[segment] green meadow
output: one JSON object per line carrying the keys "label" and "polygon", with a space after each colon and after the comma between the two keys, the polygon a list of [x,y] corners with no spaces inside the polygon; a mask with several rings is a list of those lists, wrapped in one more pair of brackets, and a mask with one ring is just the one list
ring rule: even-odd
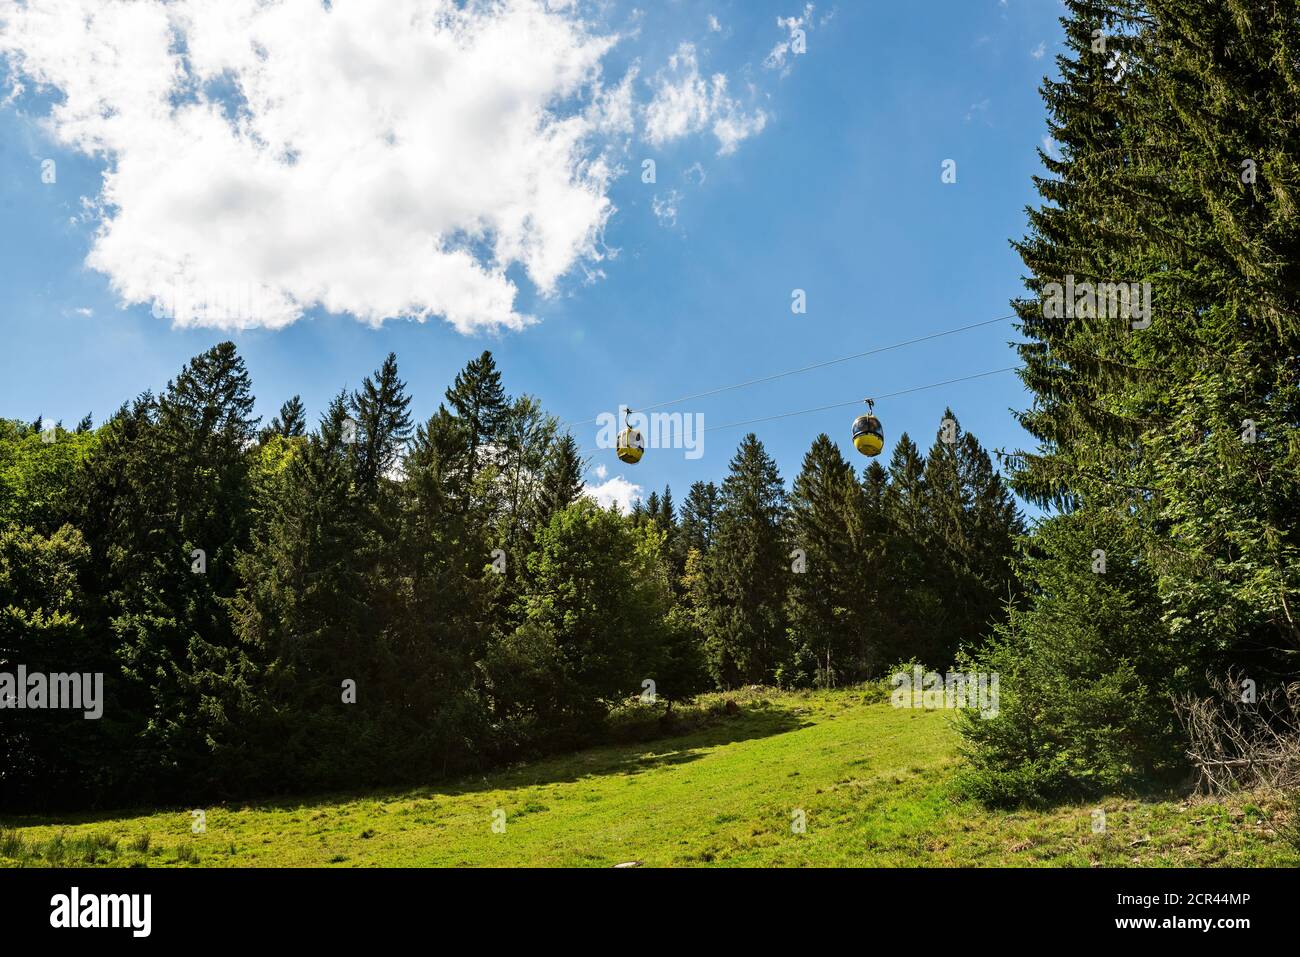
{"label": "green meadow", "polygon": [[[1288,831],[1282,809],[1250,796],[1214,801],[1180,795],[1124,796],[1034,810],[994,811],[956,796],[952,781],[961,761],[950,713],[893,708],[870,690],[794,693],[752,690],[737,696],[738,714],[715,708],[689,734],[643,743],[597,747],[481,776],[408,789],[205,807],[205,832],[192,834],[192,809],[7,819],[0,833],[0,864],[8,866],[540,866],[926,866],[1300,866],[1300,853],[1276,832]],[[1094,830],[1098,809],[1105,811],[1105,830]]]}

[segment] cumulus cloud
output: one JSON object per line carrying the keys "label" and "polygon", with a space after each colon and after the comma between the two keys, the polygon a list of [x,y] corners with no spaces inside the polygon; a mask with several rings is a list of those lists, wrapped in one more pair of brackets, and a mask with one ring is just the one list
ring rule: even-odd
{"label": "cumulus cloud", "polygon": [[598,485],[585,485],[583,492],[603,507],[607,508],[613,506],[624,514],[630,513],[634,502],[642,499],[642,487],[628,481],[621,476],[607,479]]}
{"label": "cumulus cloud", "polygon": [[719,144],[718,155],[727,155],[735,151],[740,142],[762,131],[767,121],[767,115],[760,107],[749,112],[729,94],[727,76],[717,72],[707,79],[701,75],[695,45],[683,42],[670,58],[667,66],[652,79],[654,94],[645,111],[645,136],[652,145],[659,146],[705,130],[712,132]]}
{"label": "cumulus cloud", "polygon": [[[788,31],[789,36],[775,45],[764,60],[764,67],[770,70],[779,70],[782,76],[788,75],[792,68],[791,57],[806,53],[806,32],[814,27],[814,4],[807,2],[802,13],[796,16],[777,17],[777,27]],[[829,15],[821,21],[824,23],[829,19]]]}
{"label": "cumulus cloud", "polygon": [[[281,327],[315,306],[377,324],[390,317],[444,318],[462,333],[522,328],[534,320],[516,306],[516,269],[543,296],[554,294],[563,277],[602,259],[602,231],[614,210],[606,191],[616,169],[608,158],[608,137],[631,133],[636,115],[630,75],[606,84],[600,61],[618,38],[596,34],[566,0],[387,0],[379,4],[354,0],[221,0],[0,0],[0,52],[9,62],[11,97],[26,87],[53,93],[46,128],[61,145],[103,158],[107,167],[95,210],[99,226],[86,263],[106,275],[124,304],[149,303],[180,325]],[[717,78],[703,93],[703,115],[687,106],[687,125],[712,121],[724,146],[749,134],[725,93],[725,78]],[[653,128],[661,138],[677,134],[671,105],[656,112]],[[233,288],[243,291],[222,301],[254,308],[211,308]],[[692,54],[686,83],[699,82]]]}

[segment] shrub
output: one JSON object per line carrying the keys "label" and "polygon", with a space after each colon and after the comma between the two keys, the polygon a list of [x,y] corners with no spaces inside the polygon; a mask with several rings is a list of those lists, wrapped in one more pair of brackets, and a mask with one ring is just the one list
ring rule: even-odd
{"label": "shrub", "polygon": [[[1182,754],[1170,696],[1186,682],[1186,658],[1181,666],[1163,623],[1153,581],[1117,518],[1104,514],[1075,513],[1043,521],[1033,552],[1022,562],[1030,596],[1024,605],[1011,608],[1008,619],[980,651],[962,658],[965,669],[999,674],[999,712],[990,719],[965,711],[958,718],[969,766],[959,782],[964,792],[989,804],[1015,804],[1061,797],[1082,797],[1129,787],[1178,766]],[[1094,571],[1094,550],[1106,551],[1105,572]]]}

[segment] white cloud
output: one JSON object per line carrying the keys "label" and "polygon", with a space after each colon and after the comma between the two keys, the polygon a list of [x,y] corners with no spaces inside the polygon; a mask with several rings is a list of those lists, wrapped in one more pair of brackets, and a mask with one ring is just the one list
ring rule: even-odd
{"label": "white cloud", "polygon": [[588,485],[584,487],[584,493],[594,499],[597,503],[606,508],[614,506],[623,514],[631,513],[633,502],[642,499],[642,487],[627,481],[621,476],[607,479],[597,486]]}
{"label": "white cloud", "polygon": [[591,105],[586,113],[599,131],[612,135],[631,135],[635,127],[635,112],[636,108],[633,86],[639,69],[634,65],[624,76],[617,86],[607,89],[596,83]]}
{"label": "white cloud", "polygon": [[[390,317],[443,317],[462,333],[521,328],[534,320],[516,307],[517,287],[506,271],[516,266],[541,295],[552,295],[564,276],[602,259],[601,233],[613,211],[606,189],[616,170],[607,158],[608,137],[630,133],[635,115],[630,75],[608,88],[601,77],[601,59],[618,38],[594,34],[566,0],[507,0],[458,4],[452,0],[358,0],[261,2],[257,0],[118,0],[0,0],[0,53],[8,56],[16,89],[20,81],[57,93],[45,126],[61,145],[104,158],[107,168],[96,208],[99,227],[86,263],[106,275],[124,304],[180,300],[174,319],[181,325],[284,326],[316,306],[376,324]],[[705,100],[721,142],[740,137],[723,81]],[[204,290],[256,289],[256,310],[203,309]],[[655,127],[664,137],[676,128],[663,117]]]}
{"label": "white cloud", "polygon": [[708,27],[711,32],[722,32],[722,27],[720,22],[715,15],[710,14],[708,18]]}
{"label": "white cloud", "polygon": [[679,191],[672,189],[663,197],[656,193],[652,200],[652,211],[661,226],[670,227],[676,225],[679,206],[682,196]]}
{"label": "white cloud", "polygon": [[603,481],[608,476],[608,468],[603,464],[597,464],[594,469],[595,474],[598,479]]}
{"label": "white cloud", "polygon": [[[813,29],[815,5],[807,2],[801,15],[777,18],[777,26],[788,31],[789,37],[776,44],[764,60],[764,67],[770,70],[780,70],[782,76],[789,75],[792,68],[791,57],[805,53],[806,31]],[[829,15],[822,20],[823,25],[830,19]]]}
{"label": "white cloud", "polygon": [[1041,41],[1034,49],[1029,52],[1031,56],[1036,59],[1040,59],[1045,55],[1046,49],[1045,41]]}
{"label": "white cloud", "polygon": [[1043,136],[1042,143],[1045,153],[1054,159],[1060,159],[1061,155],[1058,147],[1054,139],[1049,134]]}
{"label": "white cloud", "polygon": [[767,115],[760,107],[749,113],[728,93],[726,74],[715,73],[707,81],[700,73],[696,50],[692,43],[682,43],[670,58],[667,67],[656,75],[652,82],[655,92],[645,111],[645,135],[652,145],[659,146],[708,129],[719,141],[719,156],[733,153],[741,141],[762,131],[767,121]]}

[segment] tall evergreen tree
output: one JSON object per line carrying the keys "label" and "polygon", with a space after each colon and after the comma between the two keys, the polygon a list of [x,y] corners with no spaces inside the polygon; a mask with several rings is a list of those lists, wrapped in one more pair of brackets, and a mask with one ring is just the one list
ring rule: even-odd
{"label": "tall evergreen tree", "polygon": [[401,679],[392,691],[390,730],[400,742],[394,757],[419,764],[433,764],[445,771],[489,750],[488,693],[481,682],[478,665],[488,653],[494,630],[496,602],[502,579],[491,567],[489,529],[475,523],[457,506],[467,495],[469,440],[467,424],[442,407],[417,429],[404,463],[402,537],[397,546],[396,576],[398,594],[386,634],[402,669]]}
{"label": "tall evergreen tree", "polygon": [[721,489],[715,540],[706,561],[707,614],[705,624],[705,654],[712,677],[723,687],[774,681],[789,659],[784,605],[790,567],[782,524],[786,494],[777,466],[753,432],[742,440]]}
{"label": "tall evergreen tree", "polygon": [[681,539],[687,549],[695,549],[701,553],[706,553],[712,545],[720,508],[720,491],[713,482],[698,481],[692,484],[682,509],[680,527]]}
{"label": "tall evergreen tree", "polygon": [[[1143,710],[1109,717],[1111,737],[1133,743],[1131,770],[1156,761],[1139,742],[1162,742],[1169,756],[1177,746],[1149,729],[1168,724],[1170,696],[1205,669],[1248,664],[1259,673],[1294,673],[1293,661],[1275,649],[1300,647],[1293,607],[1300,599],[1297,455],[1297,288],[1296,148],[1283,119],[1300,109],[1292,65],[1298,37],[1294,12],[1271,4],[1200,5],[1177,0],[1143,3],[1066,0],[1067,53],[1060,58],[1061,78],[1042,87],[1060,157],[1043,157],[1050,175],[1035,182],[1044,202],[1030,213],[1030,234],[1016,246],[1029,269],[1032,299],[1016,304],[1025,336],[1023,377],[1036,399],[1020,420],[1040,444],[1012,475],[1016,490],[1040,503],[1078,511],[1046,519],[1035,540],[1073,544],[1079,552],[1069,561],[1030,550],[1024,570],[1030,581],[1053,579],[1053,593],[1031,589],[1025,612],[1013,618],[995,665],[1040,670],[1032,714],[1042,733],[1011,748],[1011,739],[967,731],[977,759],[990,769],[1005,763],[1049,762],[1063,745],[1077,762],[1041,790],[1077,788],[1119,765],[1087,747],[1083,723],[1067,721],[1061,696],[1076,694],[1071,661],[1091,661],[1095,636],[1089,623],[1063,619],[1056,594],[1091,594],[1099,584],[1091,556],[1106,545],[1075,533],[1121,517],[1127,557],[1116,601],[1142,608],[1144,634],[1130,660],[1150,681]],[[1098,296],[1082,293],[1065,311],[1047,309],[1048,283],[1151,283],[1150,312],[1132,317],[1099,308]],[[1179,642],[1178,666],[1147,670],[1168,638]]]}
{"label": "tall evergreen tree", "polygon": [[937,668],[948,663],[940,660],[945,642],[936,642],[932,624],[939,615],[942,598],[927,550],[929,534],[928,506],[925,480],[926,462],[908,434],[903,433],[895,445],[887,470],[888,481],[883,490],[884,512],[887,530],[883,541],[884,553],[879,582],[881,598],[875,607],[883,655],[890,661],[917,660]]}
{"label": "tall evergreen tree", "polygon": [[789,614],[795,682],[826,686],[866,676],[875,664],[874,649],[869,646],[866,619],[871,607],[864,602],[862,569],[871,556],[856,549],[863,544],[854,530],[855,522],[860,522],[864,507],[863,494],[853,470],[830,438],[823,433],[814,440],[792,489],[789,502],[790,543],[795,548],[789,596]]}
{"label": "tall evergreen tree", "polygon": [[[259,690],[246,705],[251,756],[248,769],[262,787],[319,786],[341,784],[351,775],[382,776],[374,750],[365,753],[359,744],[375,726],[377,648],[366,566],[358,557],[370,551],[365,511],[354,476],[347,396],[341,394],[331,401],[317,431],[303,449],[292,456],[283,482],[268,490],[267,517],[256,539],[238,560],[244,585],[232,604],[232,617]],[[356,704],[344,703],[344,682],[354,682]]]}
{"label": "tall evergreen tree", "polygon": [[548,523],[553,515],[575,501],[582,494],[584,486],[582,478],[583,464],[577,442],[571,434],[566,433],[558,438],[549,449],[539,489],[536,524],[540,527]]}
{"label": "tall evergreen tree", "polygon": [[373,493],[380,479],[389,475],[399,460],[411,431],[410,400],[405,384],[398,376],[395,354],[390,353],[373,377],[366,377],[361,388],[349,397],[348,408],[356,423],[356,479],[361,488]]}
{"label": "tall evergreen tree", "polygon": [[179,786],[177,769],[203,776],[215,770],[204,762],[216,742],[237,734],[228,709],[243,690],[236,671],[238,654],[225,606],[239,585],[235,556],[247,545],[251,512],[248,450],[257,432],[248,374],[232,343],[224,342],[193,359],[156,399],[148,393],[115,419],[86,463],[83,529],[103,602],[100,626],[115,634],[124,675],[123,705],[137,715],[144,729],[137,743],[139,760],[128,762],[129,768],[165,789]]}
{"label": "tall evergreen tree", "polygon": [[446,399],[454,414],[464,421],[468,439],[468,470],[473,477],[477,475],[484,447],[500,440],[508,417],[509,403],[502,385],[500,373],[491,352],[486,350],[477,358],[469,361],[446,392]]}
{"label": "tall evergreen tree", "polygon": [[645,521],[654,522],[658,522],[660,515],[660,498],[657,491],[652,490],[646,498],[641,516]]}

